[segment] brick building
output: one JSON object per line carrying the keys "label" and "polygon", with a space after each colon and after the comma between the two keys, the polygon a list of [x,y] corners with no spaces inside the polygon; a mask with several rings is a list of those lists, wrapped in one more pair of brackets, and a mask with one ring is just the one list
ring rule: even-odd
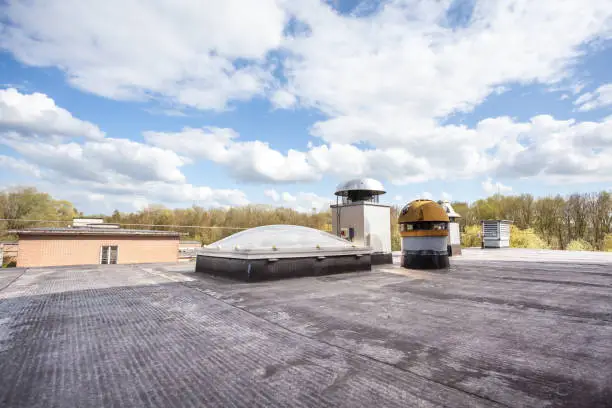
{"label": "brick building", "polygon": [[58,228],[34,228],[15,231],[19,238],[19,247],[17,259],[17,267],[31,267],[96,264],[120,264],[143,263],[174,262],[178,261],[180,233],[168,231],[136,230],[122,229],[114,225],[103,224],[80,227]]}

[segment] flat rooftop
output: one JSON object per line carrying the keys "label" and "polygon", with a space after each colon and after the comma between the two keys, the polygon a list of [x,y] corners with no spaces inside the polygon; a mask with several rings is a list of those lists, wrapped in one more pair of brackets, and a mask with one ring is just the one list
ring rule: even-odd
{"label": "flat rooftop", "polygon": [[158,237],[156,236],[169,237],[180,237],[181,233],[172,231],[147,230],[143,230],[116,228],[109,228],[102,226],[96,227],[51,227],[29,228],[11,231],[21,236],[59,236],[74,235],[78,236],[87,235],[116,235],[137,236]]}
{"label": "flat rooftop", "polygon": [[612,254],[578,253],[522,250],[466,249],[461,257],[452,257],[449,271],[419,271],[390,266],[377,267],[374,271],[256,283],[239,283],[194,273],[192,264],[113,265],[1,270],[0,284],[0,405],[13,407],[142,406],[262,407],[267,406],[308,407],[609,407],[612,400]]}

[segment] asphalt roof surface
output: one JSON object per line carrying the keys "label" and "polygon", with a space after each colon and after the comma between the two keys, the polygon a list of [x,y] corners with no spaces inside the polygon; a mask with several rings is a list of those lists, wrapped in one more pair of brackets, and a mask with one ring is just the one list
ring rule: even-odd
{"label": "asphalt roof surface", "polygon": [[612,258],[569,255],[567,263],[559,253],[466,250],[463,257],[452,258],[452,267],[447,272],[407,270],[389,266],[366,272],[259,283],[237,283],[191,272],[194,265],[115,265],[2,270],[0,274],[0,406],[14,407],[187,406],[249,407],[266,406],[314,407],[329,406],[362,407],[609,407],[612,400]]}

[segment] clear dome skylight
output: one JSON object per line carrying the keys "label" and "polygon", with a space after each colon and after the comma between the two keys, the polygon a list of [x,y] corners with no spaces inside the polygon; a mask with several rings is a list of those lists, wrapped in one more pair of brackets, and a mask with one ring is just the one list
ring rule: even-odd
{"label": "clear dome skylight", "polygon": [[371,249],[354,245],[346,240],[326,232],[311,228],[291,225],[270,225],[250,229],[237,233],[209,245],[201,250],[200,254],[206,255],[228,257],[291,257],[320,256],[364,253],[370,253]]}

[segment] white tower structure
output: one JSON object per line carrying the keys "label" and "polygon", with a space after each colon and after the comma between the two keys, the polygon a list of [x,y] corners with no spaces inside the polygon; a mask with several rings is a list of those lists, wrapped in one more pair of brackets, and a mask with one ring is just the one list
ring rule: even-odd
{"label": "white tower structure", "polygon": [[461,255],[461,240],[460,232],[459,219],[462,216],[456,212],[451,205],[450,201],[446,200],[442,200],[437,202],[446,212],[449,218],[448,252],[449,256],[454,256]]}
{"label": "white tower structure", "polygon": [[336,190],[337,201],[335,205],[331,205],[332,215],[332,229],[333,233],[354,243],[358,246],[365,246],[373,249],[372,264],[379,264],[392,263],[391,244],[390,206],[379,203],[379,196],[385,193],[384,187],[379,181],[368,178],[351,180],[340,184]]}

